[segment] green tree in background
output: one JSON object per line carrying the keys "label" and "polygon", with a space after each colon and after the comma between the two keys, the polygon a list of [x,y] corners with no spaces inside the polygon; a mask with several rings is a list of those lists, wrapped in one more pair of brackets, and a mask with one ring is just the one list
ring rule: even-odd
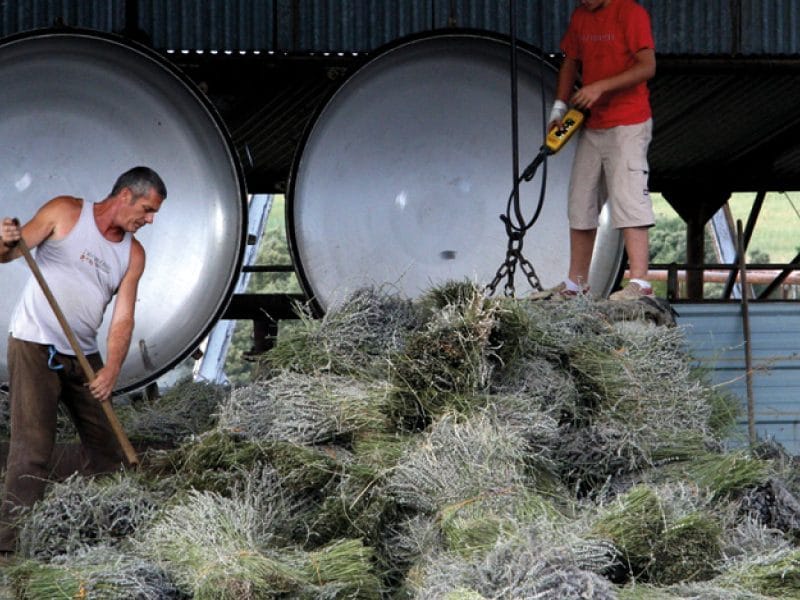
{"label": "green tree in background", "polygon": [[[283,196],[274,196],[269,216],[254,265],[292,265],[285,226],[285,200]],[[246,357],[246,353],[251,349],[253,342],[253,327],[250,321],[238,321],[226,359],[225,372],[233,386],[249,384],[253,365]],[[247,293],[300,293],[301,289],[294,272],[251,273]]]}
{"label": "green tree in background", "polygon": [[[686,224],[679,218],[661,218],[650,231],[650,262],[662,264],[677,263],[686,263]],[[712,236],[708,233],[704,238],[704,263],[711,264],[719,262],[714,247]],[[755,264],[767,264],[771,261],[768,253],[758,248],[752,248],[748,253],[748,263]],[[719,296],[724,288],[722,284],[713,284],[709,283],[704,285],[704,297],[711,298]],[[655,282],[657,295],[664,297],[666,293],[666,284],[662,282]],[[757,294],[762,286],[754,286]]]}
{"label": "green tree in background", "polygon": [[766,252],[762,250],[758,249],[752,249],[748,254],[748,262],[755,264],[770,264],[770,255]]}
{"label": "green tree in background", "polygon": [[[686,263],[686,223],[678,217],[669,219],[660,219],[650,231],[650,263]],[[717,263],[713,242],[710,236],[706,235],[704,245],[704,263]]]}

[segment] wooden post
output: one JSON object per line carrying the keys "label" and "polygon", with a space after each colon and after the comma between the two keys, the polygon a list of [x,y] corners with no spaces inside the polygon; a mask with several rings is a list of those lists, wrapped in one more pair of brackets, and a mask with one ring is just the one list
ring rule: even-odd
{"label": "wooden post", "polygon": [[743,333],[745,344],[745,374],[747,401],[748,433],[750,444],[754,446],[757,441],[755,426],[754,403],[752,376],[752,356],[751,337],[749,317],[749,309],[747,287],[747,276],[745,248],[742,221],[737,219],[737,241],[741,287],[742,291],[741,298]]}

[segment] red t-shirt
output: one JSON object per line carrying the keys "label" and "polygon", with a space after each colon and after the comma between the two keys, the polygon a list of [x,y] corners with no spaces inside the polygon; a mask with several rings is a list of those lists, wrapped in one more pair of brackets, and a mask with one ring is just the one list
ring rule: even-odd
{"label": "red t-shirt", "polygon": [[[580,6],[574,10],[567,30],[561,42],[561,48],[566,57],[580,61],[582,80],[585,85],[617,74],[634,65],[634,54],[643,49],[654,49],[654,44],[649,15],[643,7],[633,0],[612,0],[608,6],[591,11]],[[590,128],[607,128],[622,125],[629,125],[643,122],[651,117],[648,85],[643,82],[635,86],[604,95],[592,108],[586,126]]]}

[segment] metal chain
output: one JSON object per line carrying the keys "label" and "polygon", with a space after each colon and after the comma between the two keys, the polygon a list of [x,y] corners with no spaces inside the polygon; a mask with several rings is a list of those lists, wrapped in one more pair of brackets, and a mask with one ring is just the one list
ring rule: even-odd
{"label": "metal chain", "polygon": [[[525,233],[538,219],[544,199],[546,172],[546,158],[549,153],[545,144],[533,161],[519,176],[517,80],[516,13],[516,0],[510,0],[511,78],[513,182],[513,188],[506,207],[506,214],[499,216],[505,225],[508,241],[505,260],[498,269],[494,278],[486,289],[489,296],[493,295],[501,280],[508,278],[504,287],[504,296],[515,297],[514,278],[518,265],[526,277],[530,285],[537,291],[542,291],[542,286],[531,262],[524,257],[522,250]],[[545,174],[537,208],[532,218],[526,224],[520,204],[519,185],[522,180],[530,181],[538,168],[543,162]],[[545,99],[542,75],[540,82],[542,107]],[[543,113],[542,118],[543,130],[545,117]],[[512,223],[512,218],[516,218],[517,224]]]}
{"label": "metal chain", "polygon": [[498,284],[506,277],[507,281],[504,287],[504,296],[509,297],[515,297],[514,279],[518,264],[532,288],[538,291],[543,290],[540,281],[531,262],[523,255],[522,250],[526,228],[518,228],[514,226],[506,215],[501,215],[501,219],[505,224],[508,240],[505,260],[498,269],[491,283],[486,286],[489,297],[495,294]]}

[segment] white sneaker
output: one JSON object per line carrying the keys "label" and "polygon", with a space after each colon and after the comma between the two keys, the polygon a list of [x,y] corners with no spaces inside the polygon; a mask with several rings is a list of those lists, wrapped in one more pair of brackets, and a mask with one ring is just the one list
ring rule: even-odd
{"label": "white sneaker", "polygon": [[613,293],[609,296],[609,300],[614,301],[625,301],[636,300],[642,297],[652,297],[654,294],[651,286],[643,286],[635,282],[631,281],[624,288]]}

